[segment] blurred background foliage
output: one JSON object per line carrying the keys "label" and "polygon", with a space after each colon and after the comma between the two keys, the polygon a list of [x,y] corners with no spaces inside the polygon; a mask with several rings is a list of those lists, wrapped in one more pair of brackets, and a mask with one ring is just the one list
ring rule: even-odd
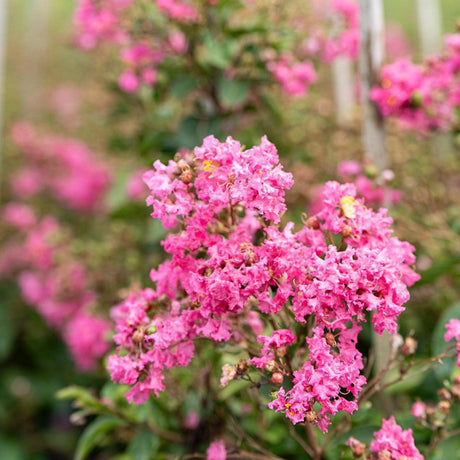
{"label": "blurred background foliage", "polygon": [[[206,134],[231,135],[249,145],[256,143],[264,133],[277,146],[284,166],[295,175],[295,185],[288,197],[290,211],[285,218],[299,221],[320,182],[336,178],[336,167],[341,160],[363,160],[359,116],[347,127],[338,127],[335,118],[330,69],[323,64],[317,81],[306,98],[292,99],[273,87],[263,101],[264,113],[257,112],[257,107],[247,107],[247,123],[233,124],[230,116],[210,116],[204,124],[184,99],[190,82],[185,79],[161,83],[171,89],[173,97],[164,101],[152,100],[147,96],[136,100],[121,93],[114,82],[118,74],[113,50],[107,48],[86,54],[72,46],[71,25],[74,2],[69,0],[10,0],[8,4],[8,27],[5,82],[2,190],[2,202],[9,198],[5,184],[9,173],[21,161],[7,134],[14,121],[25,119],[35,122],[41,129],[82,139],[96,151],[104,153],[105,160],[118,172],[109,196],[110,222],[91,222],[92,235],[74,241],[73,250],[89,260],[94,270],[104,273],[99,281],[101,309],[106,310],[121,298],[119,286],[142,285],[148,278],[148,270],[162,259],[159,242],[164,233],[149,217],[148,208],[125,201],[123,190],[128,171],[151,164],[156,158],[168,159],[178,147],[199,145]],[[152,421],[163,431],[178,430],[189,408],[198,411],[203,421],[213,417],[212,425],[219,430],[219,405],[224,405],[239,418],[258,408],[257,399],[250,389],[245,390],[246,403],[230,404],[231,392],[240,390],[236,383],[212,398],[212,377],[203,372],[199,381],[191,381],[191,372],[179,370],[174,377],[178,394],[192,384],[196,387],[195,399],[188,399],[184,408],[169,394],[139,410],[122,403],[123,387],[108,383],[103,365],[94,373],[82,374],[77,372],[59,336],[51,331],[39,315],[23,303],[13,279],[0,283],[0,455],[2,459],[71,459],[76,448],[83,458],[85,446],[76,442],[83,428],[70,421],[71,408],[68,401],[56,399],[56,391],[70,385],[101,389],[103,397],[117,401],[125,412],[122,423],[106,412],[85,436],[88,444],[103,446],[91,454],[93,459],[113,458],[122,451],[120,438],[111,445],[108,433],[117,426],[129,441],[126,453],[115,457],[121,459],[153,458],[164,441],[148,428]],[[423,278],[412,288],[412,298],[400,320],[401,334],[406,335],[415,330],[421,356],[427,356],[438,351],[442,338],[441,330],[448,317],[459,316],[460,282],[460,138],[451,137],[439,139],[445,146],[437,150],[436,143],[414,132],[404,131],[390,121],[387,142],[395,175],[394,187],[402,191],[403,200],[391,209],[397,236],[417,246],[418,269]],[[274,412],[264,411],[261,417],[248,417],[241,428],[235,423],[235,433],[242,429],[250,435],[262,433],[277,455],[292,458],[292,435]],[[406,409],[413,399],[435,399],[440,382],[452,372],[452,363],[446,363],[443,368],[405,382],[404,392],[393,398],[383,415]],[[415,1],[384,0],[386,20],[400,25],[407,34],[415,56],[419,55],[417,26],[414,20]],[[50,102],[56,89],[64,87],[76,95],[79,107],[74,119],[62,120]],[[370,439],[382,415],[369,409],[360,411],[352,421],[357,427],[351,434],[363,441]],[[456,18],[460,16],[460,4],[455,0],[442,0],[444,32],[454,32]],[[245,88],[227,88],[230,93],[223,96],[223,101],[236,99]],[[87,401],[92,395],[75,389],[74,393],[61,395]],[[198,448],[203,439],[193,438],[193,432],[185,432],[186,443]],[[168,442],[170,455],[185,453],[179,443]],[[68,215],[70,225],[87,229],[88,223]],[[211,361],[218,359],[212,348],[203,344],[203,353]],[[337,439],[331,449],[330,458],[338,458],[337,450],[345,439]],[[133,434],[132,425],[142,423],[146,428]],[[113,282],[113,270],[105,270],[108,265],[117,268],[117,283]],[[416,431],[416,438],[423,440],[424,431]],[[284,2],[287,12],[296,2]],[[2,229],[0,237],[6,241],[8,233]],[[99,412],[99,402],[90,400]],[[455,458],[442,455],[442,448],[437,458]],[[122,239],[123,249],[115,245]]]}

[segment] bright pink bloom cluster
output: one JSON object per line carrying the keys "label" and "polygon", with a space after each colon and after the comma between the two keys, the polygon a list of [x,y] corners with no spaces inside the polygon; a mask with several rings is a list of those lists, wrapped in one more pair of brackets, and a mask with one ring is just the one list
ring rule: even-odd
{"label": "bright pink bloom cluster", "polygon": [[[109,366],[113,380],[133,385],[126,397],[138,403],[145,401],[150,391],[157,393],[163,389],[163,371],[171,366],[187,365],[193,354],[193,339],[199,337],[236,343],[241,340],[241,325],[252,325],[255,340],[263,344],[260,356],[253,356],[249,362],[266,373],[278,368],[292,383],[292,389],[281,388],[269,407],[282,412],[295,424],[307,419],[325,431],[330,421],[329,417],[341,410],[351,412],[356,409],[356,402],[345,397],[347,392],[356,397],[366,380],[360,373],[363,367],[362,357],[356,346],[359,331],[369,311],[376,331],[396,332],[396,320],[409,296],[406,286],[419,279],[409,266],[414,263],[413,247],[391,236],[391,220],[383,209],[374,212],[357,199],[355,186],[328,182],[323,191],[321,212],[309,219],[305,227],[294,233],[294,223],[287,223],[282,231],[279,226],[281,215],[285,210],[284,193],[292,184],[292,176],[282,170],[275,146],[264,137],[259,145],[247,150],[230,137],[223,143],[211,136],[192,152],[183,152],[166,166],[156,160],[153,170],[145,172],[144,179],[151,193],[146,202],[153,207],[152,216],[160,220],[167,229],[178,229],[163,241],[164,248],[172,257],[150,273],[156,288],[133,294],[122,304],[113,310],[117,334],[118,354],[110,357]],[[286,308],[299,324],[313,318],[313,329],[307,337],[297,337],[292,331],[292,324],[276,328],[268,335],[261,335],[261,321],[279,313]],[[296,369],[289,370],[283,361],[287,348],[299,342],[307,351]],[[233,377],[229,365],[225,383]],[[340,244],[333,244],[333,234],[341,240]],[[315,403],[321,403],[320,413],[315,412]]]}
{"label": "bright pink bloom cluster", "polygon": [[285,56],[278,62],[269,62],[267,66],[277,81],[281,84],[284,91],[288,94],[296,96],[301,96],[306,94],[309,86],[316,81],[316,73],[313,65],[310,61],[298,62],[292,62],[293,58]]}
{"label": "bright pink bloom cluster", "polygon": [[452,319],[447,323],[446,328],[447,332],[445,334],[444,338],[447,343],[449,341],[455,338],[456,342],[456,347],[458,355],[457,360],[457,366],[460,366],[460,319]]}
{"label": "bright pink bloom cluster", "polygon": [[392,460],[399,460],[402,458],[409,460],[423,460],[424,458],[415,446],[411,429],[403,430],[395,421],[394,417],[392,416],[387,420],[382,420],[382,428],[378,432],[374,433],[375,439],[370,443],[370,451],[376,454],[381,453],[386,453],[388,458]]}
{"label": "bright pink bloom cluster", "polygon": [[45,190],[49,193],[63,205],[73,210],[86,212],[99,210],[110,183],[110,177],[108,169],[102,164],[97,162],[94,155],[85,144],[73,139],[52,135],[39,135],[28,122],[20,122],[15,124],[12,130],[12,138],[15,143],[22,151],[27,161],[27,165],[13,174],[11,181],[11,188],[16,196],[23,199],[31,198],[38,193]]}
{"label": "bright pink bloom cluster", "polygon": [[77,6],[74,17],[74,22],[77,33],[77,44],[84,49],[92,49],[100,42],[107,41],[121,43],[127,40],[128,36],[121,26],[121,16],[125,9],[136,0],[104,0],[100,1],[92,0],[80,0]]}
{"label": "bright pink bloom cluster", "polygon": [[380,85],[372,89],[371,98],[376,102],[383,116],[396,118],[405,126],[425,133],[433,130],[448,131],[457,121],[456,110],[460,103],[460,34],[448,35],[445,40],[446,48],[442,55],[432,57],[419,65],[415,64],[408,59],[401,59],[392,64],[386,66],[382,69]]}

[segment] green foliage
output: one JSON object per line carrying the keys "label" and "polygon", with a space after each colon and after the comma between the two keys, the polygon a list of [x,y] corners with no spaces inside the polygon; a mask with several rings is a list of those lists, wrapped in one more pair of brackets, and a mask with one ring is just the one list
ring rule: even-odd
{"label": "green foliage", "polygon": [[109,434],[116,428],[124,425],[126,423],[118,418],[107,416],[102,416],[97,418],[86,427],[77,444],[74,457],[74,460],[85,460],[94,448],[102,445],[108,434]]}

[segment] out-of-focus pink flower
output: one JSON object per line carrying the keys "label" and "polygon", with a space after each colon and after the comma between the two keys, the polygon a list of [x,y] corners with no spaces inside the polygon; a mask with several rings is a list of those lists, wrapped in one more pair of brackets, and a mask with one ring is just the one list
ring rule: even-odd
{"label": "out-of-focus pink flower", "polygon": [[4,206],[2,213],[3,218],[5,222],[19,229],[26,229],[32,227],[36,222],[36,217],[33,209],[29,206],[21,203],[17,203],[11,202]]}
{"label": "out-of-focus pink flower", "polygon": [[97,361],[100,358],[107,352],[110,346],[106,336],[110,329],[110,323],[105,319],[85,313],[79,313],[67,323],[64,338],[69,347],[77,365],[81,370],[88,371],[94,369]]}
{"label": "out-of-focus pink flower", "polygon": [[145,199],[148,194],[148,189],[142,178],[147,170],[146,168],[143,168],[130,174],[127,181],[126,187],[126,191],[129,198],[134,201]]}
{"label": "out-of-focus pink flower", "polygon": [[420,401],[416,402],[412,405],[411,414],[416,418],[417,418],[421,419],[426,417],[426,404]]}
{"label": "out-of-focus pink flower", "polygon": [[124,91],[128,93],[133,93],[137,91],[140,85],[139,80],[135,73],[131,71],[127,70],[120,75],[118,83],[119,83],[120,88]]}
{"label": "out-of-focus pink flower", "polygon": [[207,460],[226,460],[226,451],[225,444],[223,440],[218,440],[220,441],[215,441],[211,443],[207,450],[206,455],[207,453]]}

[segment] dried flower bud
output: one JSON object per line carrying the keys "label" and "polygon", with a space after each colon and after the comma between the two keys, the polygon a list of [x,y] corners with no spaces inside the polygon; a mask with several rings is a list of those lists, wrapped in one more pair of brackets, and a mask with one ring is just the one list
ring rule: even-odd
{"label": "dried flower bud", "polygon": [[177,165],[182,172],[189,171],[190,171],[190,166],[184,159],[180,159],[177,163]]}
{"label": "dried flower bud", "polygon": [[142,330],[138,329],[133,333],[132,340],[135,344],[141,344],[144,340],[144,333]]}
{"label": "dried flower bud", "polygon": [[308,423],[312,423],[312,422],[316,421],[318,416],[316,411],[314,410],[310,410],[306,412],[305,417],[305,418]]}
{"label": "dried flower bud", "polygon": [[308,228],[316,230],[320,228],[320,224],[319,220],[316,216],[312,216],[307,219],[306,225]]}
{"label": "dried flower bud", "polygon": [[460,384],[460,375],[456,375],[454,378],[454,384]]}
{"label": "dried flower bud", "polygon": [[193,175],[191,171],[190,170],[186,170],[181,173],[180,178],[181,179],[183,183],[188,184],[192,182],[193,180]]}
{"label": "dried flower bud", "polygon": [[441,413],[446,414],[450,411],[451,405],[451,404],[449,401],[443,400],[438,403],[438,408]]}
{"label": "dried flower bud", "polygon": [[283,374],[279,373],[281,372],[276,372],[272,375],[271,379],[272,383],[278,385],[282,384],[283,380]]}
{"label": "dried flower bud", "polygon": [[241,359],[237,362],[236,367],[236,371],[238,375],[242,375],[246,373],[248,371],[249,367],[246,359]]}
{"label": "dried flower bud", "polygon": [[324,336],[325,339],[327,344],[332,347],[336,347],[337,345],[334,335],[330,332],[327,332]]}
{"label": "dried flower bud", "polygon": [[417,342],[414,338],[410,337],[406,337],[404,343],[401,348],[401,353],[405,356],[413,355],[416,351],[417,347]]}
{"label": "dried flower bud", "polygon": [[287,353],[287,348],[286,346],[282,346],[278,348],[277,348],[275,352],[276,356],[280,358],[283,358]]}
{"label": "dried flower bud", "polygon": [[438,395],[442,401],[443,400],[450,401],[452,397],[450,392],[446,388],[442,388],[438,390]]}
{"label": "dried flower bud", "polygon": [[352,235],[353,231],[353,229],[350,225],[346,224],[342,227],[341,233],[344,238],[346,238]]}
{"label": "dried flower bud", "polygon": [[458,400],[460,400],[460,384],[454,384],[451,389],[451,393],[454,398]]}
{"label": "dried flower bud", "polygon": [[347,440],[347,445],[351,447],[352,451],[354,457],[358,458],[364,455],[366,449],[366,445],[362,443],[354,437],[350,437],[348,441]]}
{"label": "dried flower bud", "polygon": [[278,368],[277,363],[273,360],[269,360],[266,365],[265,368],[265,370],[269,372],[273,372]]}
{"label": "dried flower bud", "polygon": [[375,454],[374,458],[377,460],[392,460],[391,453],[386,449],[383,450]]}

